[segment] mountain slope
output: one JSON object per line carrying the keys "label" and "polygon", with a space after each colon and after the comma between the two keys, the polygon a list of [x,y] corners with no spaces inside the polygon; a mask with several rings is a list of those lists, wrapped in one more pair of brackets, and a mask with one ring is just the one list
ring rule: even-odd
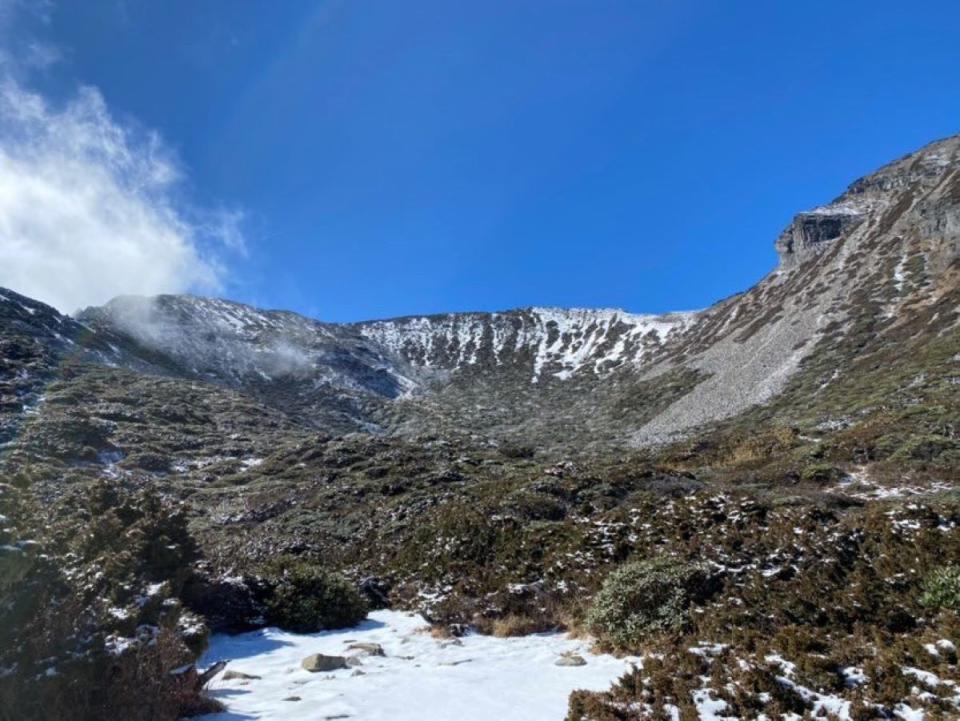
{"label": "mountain slope", "polygon": [[356,430],[378,430],[369,423],[369,404],[400,395],[411,382],[392,369],[376,349],[348,327],[325,324],[292,313],[260,310],[234,302],[188,296],[159,296],[155,298],[119,297],[101,308],[87,308],[77,318],[97,332],[121,334],[142,357],[161,359],[166,374],[242,391],[258,401],[279,408],[304,425],[338,433]]}
{"label": "mountain slope", "polygon": [[952,138],[933,144],[851,185],[847,192],[828,205],[798,215],[777,241],[781,265],[751,290],[704,312],[699,323],[682,340],[680,352],[667,363],[681,363],[710,374],[710,378],[645,426],[634,436],[639,443],[668,438],[705,423],[731,416],[782,392],[804,369],[830,368],[829,375],[820,377],[819,390],[848,381],[864,354],[904,340],[896,334],[909,326],[914,345],[923,345],[956,330],[960,244],[960,140]]}
{"label": "mountain slope", "polygon": [[416,367],[440,372],[511,366],[529,370],[531,384],[548,375],[563,380],[583,371],[599,375],[625,365],[639,367],[649,355],[656,353],[676,334],[695,322],[696,313],[675,313],[658,316],[629,314],[618,310],[531,308],[500,313],[469,313],[375,321],[356,325],[362,334]]}
{"label": "mountain slope", "polygon": [[138,358],[147,359],[170,375],[218,384],[245,392],[294,416],[306,424],[333,432],[425,430],[439,428],[449,416],[462,416],[464,396],[496,388],[498,413],[475,429],[489,432],[522,405],[536,405],[538,397],[560,396],[582,395],[583,386],[608,386],[612,377],[630,378],[696,320],[695,312],[640,317],[619,311],[566,310],[535,308],[495,313],[454,314],[349,324],[325,324],[288,312],[258,310],[239,303],[187,296],[160,296],[155,298],[119,297],[103,307],[83,310],[77,318],[96,333],[121,337]]}

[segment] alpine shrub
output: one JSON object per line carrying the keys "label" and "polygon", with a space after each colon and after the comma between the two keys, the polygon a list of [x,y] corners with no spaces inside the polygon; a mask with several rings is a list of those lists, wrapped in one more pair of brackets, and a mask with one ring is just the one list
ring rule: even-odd
{"label": "alpine shrub", "polygon": [[342,576],[327,571],[319,567],[295,559],[281,558],[274,562],[266,569],[267,581],[270,588],[265,601],[268,622],[288,630],[301,633],[354,626],[365,618],[368,610],[366,601],[357,588]]}
{"label": "alpine shrub", "polygon": [[924,592],[921,598],[921,603],[925,606],[935,609],[947,609],[960,613],[960,566],[950,565],[936,570],[927,577],[924,586]]}
{"label": "alpine shrub", "polygon": [[636,649],[646,637],[660,633],[682,630],[688,624],[690,604],[701,600],[709,593],[712,582],[710,575],[703,566],[669,558],[662,558],[629,563],[611,572],[595,597],[585,619],[587,627],[602,644],[621,650]]}

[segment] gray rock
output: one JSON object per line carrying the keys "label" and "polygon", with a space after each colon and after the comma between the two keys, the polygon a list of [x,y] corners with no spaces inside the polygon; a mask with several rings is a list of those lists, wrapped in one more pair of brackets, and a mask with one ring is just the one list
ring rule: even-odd
{"label": "gray rock", "polygon": [[360,655],[375,656],[379,656],[381,657],[386,655],[382,646],[376,643],[352,643],[347,648],[348,651],[356,651],[360,652]]}
{"label": "gray rock", "polygon": [[471,662],[474,659],[468,658],[463,659],[452,661],[442,662],[437,665],[444,666],[456,666]]}
{"label": "gray rock", "polygon": [[563,667],[571,667],[584,666],[587,662],[582,656],[574,654],[569,654],[562,656],[555,661],[555,665]]}
{"label": "gray rock", "polygon": [[342,656],[335,656],[320,654],[312,654],[304,659],[301,663],[302,668],[311,672],[324,672],[348,668],[348,659]]}
{"label": "gray rock", "polygon": [[233,670],[228,670],[222,675],[222,680],[226,681],[233,680],[260,680],[262,677],[258,675],[248,674],[244,672]]}

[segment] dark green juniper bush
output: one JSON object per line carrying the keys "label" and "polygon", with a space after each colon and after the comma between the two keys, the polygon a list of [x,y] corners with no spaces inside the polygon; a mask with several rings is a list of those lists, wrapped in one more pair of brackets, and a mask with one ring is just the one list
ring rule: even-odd
{"label": "dark green juniper bush", "polygon": [[53,505],[41,505],[28,489],[0,484],[5,543],[0,560],[2,575],[0,619],[0,718],[16,720],[93,718],[176,719],[185,714],[216,710],[219,704],[204,698],[196,673],[170,674],[170,670],[189,664],[205,646],[206,628],[201,619],[185,609],[178,598],[198,556],[182,510],[149,491],[133,493],[109,483],[95,482],[87,489],[68,489]]}
{"label": "dark green juniper bush", "polygon": [[286,629],[303,633],[354,626],[366,617],[368,609],[366,601],[359,591],[357,586],[338,574],[331,573],[294,556],[283,556],[265,564],[261,572],[266,589],[264,603],[267,623]]}

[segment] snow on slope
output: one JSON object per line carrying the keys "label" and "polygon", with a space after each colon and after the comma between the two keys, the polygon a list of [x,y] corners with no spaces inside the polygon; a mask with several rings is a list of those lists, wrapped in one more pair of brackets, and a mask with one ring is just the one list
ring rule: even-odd
{"label": "snow on slope", "polygon": [[692,326],[697,314],[692,312],[657,315],[636,315],[613,309],[564,309],[537,307],[500,313],[465,313],[395,319],[358,324],[360,333],[416,366],[448,370],[484,363],[503,365],[523,357],[532,359],[532,381],[536,383],[545,372],[564,380],[582,369],[600,373],[625,363],[640,363],[648,353],[662,346],[672,334]]}
{"label": "snow on slope", "polygon": [[495,313],[464,313],[392,319],[352,324],[326,324],[290,312],[264,311],[235,302],[191,296],[160,296],[153,298],[121,297],[102,307],[83,310],[79,317],[92,325],[121,331],[152,350],[164,353],[192,372],[235,380],[255,376],[267,381],[293,376],[352,390],[372,390],[392,398],[412,391],[418,384],[407,375],[410,368],[431,372],[456,370],[471,366],[514,366],[529,372],[532,383],[547,374],[563,380],[582,370],[600,374],[625,364],[640,364],[669,340],[693,325],[699,314],[691,312],[641,316],[616,310],[533,308]]}
{"label": "snow on slope", "polygon": [[265,311],[232,301],[183,295],[146,298],[128,296],[116,298],[103,307],[85,309],[78,317],[94,326],[111,328],[131,337],[144,346],[175,360],[188,371],[206,378],[217,378],[238,383],[253,379],[259,381],[292,380],[354,391],[370,391],[388,397],[394,397],[410,389],[413,383],[390,365],[377,348],[348,325],[323,323],[288,311]]}
{"label": "snow on slope", "polygon": [[[228,721],[232,719],[258,719],[262,721],[310,721],[327,718],[346,718],[370,721],[490,721],[508,719],[555,721],[565,716],[569,692],[578,689],[603,690],[630,668],[630,660],[589,654],[585,642],[566,639],[562,634],[546,634],[504,639],[470,634],[458,642],[430,637],[422,617],[394,611],[376,611],[357,628],[314,634],[300,635],[269,629],[233,636],[215,636],[201,664],[230,659],[227,668],[263,677],[250,681],[213,679],[210,689],[227,707],[227,712],[201,717],[205,721]],[[364,657],[360,676],[352,668],[328,673],[309,673],[300,667],[301,660],[312,653],[343,654],[350,642],[381,643],[386,657]],[[588,661],[583,667],[558,667],[554,662],[565,652],[579,653]]]}

